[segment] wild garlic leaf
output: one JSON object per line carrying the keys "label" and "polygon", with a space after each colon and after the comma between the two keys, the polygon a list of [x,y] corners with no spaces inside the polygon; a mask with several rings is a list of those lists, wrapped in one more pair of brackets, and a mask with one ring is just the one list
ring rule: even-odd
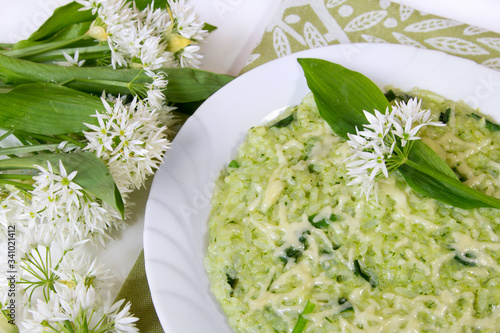
{"label": "wild garlic leaf", "polygon": [[455,207],[469,209],[479,207],[491,207],[500,209],[500,199],[495,198],[473,189],[462,183],[456,178],[449,177],[435,170],[417,163],[407,163],[402,165],[399,170],[407,182],[413,189],[422,194],[433,198]]}
{"label": "wild garlic leaf", "polygon": [[80,132],[88,128],[83,123],[97,124],[97,118],[90,115],[96,115],[96,109],[100,112],[104,111],[104,107],[99,97],[50,83],[32,83],[18,86],[9,92],[0,95],[0,128],[17,131],[28,132],[33,134],[50,135],[56,135]]}
{"label": "wild garlic leaf", "polygon": [[362,125],[368,123],[362,111],[365,110],[371,112],[375,109],[384,112],[390,105],[382,91],[368,78],[360,73],[348,69],[340,65],[325,60],[312,58],[300,58],[298,60],[303,69],[309,87],[313,93],[316,102],[321,116],[330,126],[337,135],[347,139],[347,133],[355,133],[357,126],[360,130]]}
{"label": "wild garlic leaf", "polygon": [[58,32],[71,25],[83,22],[93,21],[96,17],[90,10],[84,11],[79,11],[83,6],[73,1],[73,2],[55,9],[51,17],[48,18],[28,39],[32,41],[38,41],[47,39],[58,33]]}

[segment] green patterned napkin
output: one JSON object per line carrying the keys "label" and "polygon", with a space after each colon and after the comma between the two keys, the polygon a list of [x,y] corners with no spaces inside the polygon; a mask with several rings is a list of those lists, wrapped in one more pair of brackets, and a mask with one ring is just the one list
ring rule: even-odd
{"label": "green patterned napkin", "polygon": [[459,22],[420,12],[408,7],[385,0],[284,0],[272,22],[267,28],[259,44],[254,50],[244,71],[248,70],[276,58],[307,49],[336,44],[351,43],[393,43],[437,50],[472,60],[496,70],[500,70],[500,34],[495,33]]}
{"label": "green patterned napkin", "polygon": [[[253,52],[243,72],[247,71],[271,60],[299,51],[333,44],[366,42],[371,43],[395,43],[443,51],[450,54],[467,58],[494,69],[500,70],[500,34],[491,32],[455,21],[423,13],[387,0],[283,0],[280,8],[268,27],[260,42]],[[155,312],[146,279],[143,254],[142,252],[116,299],[125,299],[133,304],[131,310],[139,319],[137,325],[141,332],[152,333],[163,333],[162,329]]]}

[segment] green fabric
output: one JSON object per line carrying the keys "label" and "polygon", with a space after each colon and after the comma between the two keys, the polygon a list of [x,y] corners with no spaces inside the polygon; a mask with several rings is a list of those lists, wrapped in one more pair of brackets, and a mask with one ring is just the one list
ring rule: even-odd
{"label": "green fabric", "polygon": [[[443,51],[450,54],[467,58],[494,69],[500,70],[500,34],[487,31],[458,22],[419,12],[411,8],[384,0],[282,0],[282,4],[250,57],[247,65],[242,72],[247,71],[271,60],[299,51],[322,46],[345,43],[396,43]],[[132,303],[131,312],[140,318],[137,325],[141,332],[154,333],[163,332],[153,307],[145,273],[143,252],[142,252],[122,288],[117,299],[124,298]]]}
{"label": "green fabric", "polygon": [[307,49],[334,44],[357,43],[388,43],[401,44],[442,51],[454,55],[467,58],[494,69],[500,70],[500,34],[491,32],[459,22],[420,12],[408,7],[382,0],[284,0],[272,22],[266,29],[261,41],[254,50],[244,71],[251,69],[276,58]]}
{"label": "green fabric", "polygon": [[142,251],[123,285],[120,290],[116,299],[117,300],[125,299],[125,301],[131,302],[131,307],[130,312],[140,319],[135,323],[140,332],[151,333],[164,333],[153,305],[150,290],[146,278],[145,267],[144,252]]}

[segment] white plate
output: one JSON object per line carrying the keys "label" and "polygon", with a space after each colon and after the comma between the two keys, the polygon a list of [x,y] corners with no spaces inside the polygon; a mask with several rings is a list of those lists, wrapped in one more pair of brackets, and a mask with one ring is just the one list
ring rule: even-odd
{"label": "white plate", "polygon": [[209,289],[209,283],[203,265],[203,261],[207,240],[207,223],[214,180],[222,168],[230,162],[249,127],[260,123],[273,112],[299,103],[308,91],[303,73],[297,61],[296,57],[314,57],[336,62],[366,75],[381,87],[389,85],[405,90],[416,87],[430,90],[452,100],[463,100],[475,107],[480,107],[482,112],[492,115],[496,112],[496,120],[500,119],[500,73],[466,60],[438,52],[397,45],[383,44],[350,44],[332,46],[305,51],[267,63],[239,77],[218,91],[202,105],[183,127],[173,142],[164,163],[155,175],[146,209],[144,237],[146,272],[156,312],[166,333],[222,333],[231,331],[219,306]]}

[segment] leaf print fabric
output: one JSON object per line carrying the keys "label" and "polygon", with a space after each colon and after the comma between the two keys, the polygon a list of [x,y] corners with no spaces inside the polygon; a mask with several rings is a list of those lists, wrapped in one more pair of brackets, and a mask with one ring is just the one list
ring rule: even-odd
{"label": "leaf print fabric", "polygon": [[447,52],[452,54],[463,55],[484,55],[490,53],[472,42],[458,38],[454,37],[436,37],[425,40],[425,42],[437,49],[441,51]]}
{"label": "leaf print fabric", "polygon": [[279,57],[307,49],[336,44],[363,43],[392,43],[437,50],[470,59],[478,63],[496,70],[500,70],[500,34],[452,20],[421,12],[410,7],[385,0],[282,0],[281,5],[270,25],[266,28],[266,32],[249,58],[245,71]]}
{"label": "leaf print fabric", "polygon": [[387,13],[385,10],[380,10],[378,11],[374,11],[362,14],[357,17],[348,23],[344,30],[344,31],[349,32],[359,31],[368,29],[376,25],[382,21],[382,19],[386,17]]}
{"label": "leaf print fabric", "polygon": [[412,24],[405,27],[403,31],[410,32],[423,33],[446,29],[452,27],[464,24],[459,22],[451,20],[443,19],[431,19]]}

